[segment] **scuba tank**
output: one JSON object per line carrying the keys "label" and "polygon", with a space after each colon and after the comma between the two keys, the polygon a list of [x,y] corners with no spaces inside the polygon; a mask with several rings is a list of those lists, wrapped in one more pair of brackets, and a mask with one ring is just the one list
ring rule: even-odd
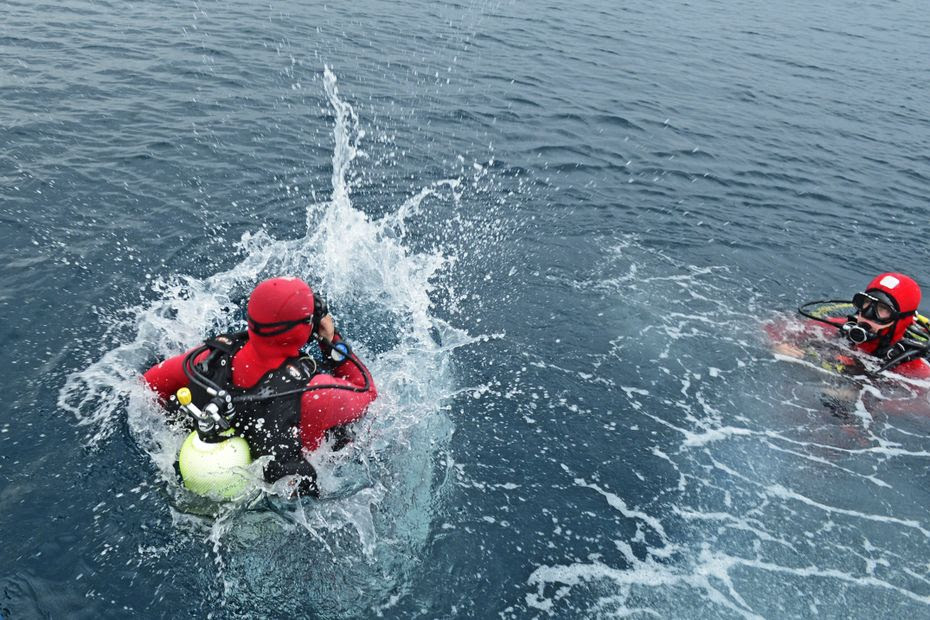
{"label": "scuba tank", "polygon": [[[183,410],[195,420],[196,427],[183,442],[178,455],[178,468],[185,487],[196,494],[222,500],[232,499],[240,495],[249,485],[251,476],[245,470],[252,462],[250,448],[245,439],[234,435],[227,419],[219,413],[219,405],[213,400],[202,410],[193,404],[190,390],[186,387],[179,389],[174,398]],[[217,398],[232,402],[228,394],[220,393]]]}

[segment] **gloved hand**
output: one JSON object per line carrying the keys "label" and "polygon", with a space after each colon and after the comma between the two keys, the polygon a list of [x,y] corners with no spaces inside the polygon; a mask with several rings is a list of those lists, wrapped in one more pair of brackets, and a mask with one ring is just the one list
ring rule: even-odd
{"label": "gloved hand", "polygon": [[329,315],[328,305],[325,299],[318,293],[314,292],[313,296],[314,302],[314,310],[312,320],[312,332],[315,334],[319,333],[319,329],[324,318]]}

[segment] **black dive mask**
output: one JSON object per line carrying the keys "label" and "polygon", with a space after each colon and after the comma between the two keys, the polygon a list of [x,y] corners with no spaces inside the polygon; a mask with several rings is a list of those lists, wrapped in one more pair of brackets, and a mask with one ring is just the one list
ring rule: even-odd
{"label": "black dive mask", "polygon": [[313,314],[297,319],[285,321],[265,323],[259,322],[250,316],[247,317],[249,327],[257,336],[266,337],[272,337],[282,334],[299,325],[304,324],[310,324],[312,327],[312,333],[316,333],[320,322],[329,312],[328,305],[324,298],[314,292],[314,310]]}
{"label": "black dive mask", "polygon": [[859,315],[877,323],[888,323],[903,317],[911,313],[901,313],[897,311],[896,305],[893,300],[881,291],[874,291],[870,292],[861,292],[857,293],[853,296],[852,303],[856,308]]}
{"label": "black dive mask", "polygon": [[266,337],[272,337],[282,334],[299,325],[304,324],[313,324],[314,315],[308,315],[308,316],[293,320],[267,323],[263,323],[256,321],[249,315],[248,322],[249,327],[257,336]]}

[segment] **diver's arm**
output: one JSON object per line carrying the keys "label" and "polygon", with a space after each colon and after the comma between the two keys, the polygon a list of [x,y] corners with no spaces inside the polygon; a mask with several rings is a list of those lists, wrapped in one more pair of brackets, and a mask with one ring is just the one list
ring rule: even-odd
{"label": "diver's arm", "polygon": [[[888,397],[875,402],[874,406],[875,410],[888,415],[930,415],[930,390],[927,386],[927,382],[930,381],[930,366],[925,359],[916,359],[899,365],[891,369],[891,373],[897,374],[915,381],[897,384],[899,392],[904,392],[904,397],[894,397],[894,384],[887,390],[882,390]],[[887,378],[891,381],[895,381],[892,376]]]}
{"label": "diver's arm", "polygon": [[922,358],[918,358],[901,364],[895,368],[893,367],[891,371],[912,379],[925,380],[930,380],[930,365],[926,359]]}
{"label": "diver's arm", "polygon": [[772,349],[774,353],[799,359],[803,359],[806,353],[799,347],[787,342],[778,342],[772,344]]}
{"label": "diver's arm", "polygon": [[[358,387],[365,387],[367,377],[369,402],[375,400],[377,393],[371,374],[358,357],[350,350],[350,356],[334,367],[332,367],[332,376],[345,380]],[[320,321],[317,334],[320,348],[324,358],[331,359],[332,345],[342,341],[341,335],[335,328],[334,320],[331,315],[327,314]]]}
{"label": "diver's arm", "polygon": [[315,376],[310,382],[309,386],[320,385],[321,389],[306,392],[301,399],[301,410],[300,431],[302,444],[305,449],[311,451],[319,447],[328,429],[356,421],[364,415],[375,394],[373,386],[367,391],[356,391],[359,387],[344,379],[323,374]]}
{"label": "diver's arm", "polygon": [[862,397],[865,407],[873,416],[879,414],[889,416],[930,416],[930,403],[928,403],[927,391],[923,388],[915,388],[911,386],[910,394],[904,397],[899,397],[877,398],[873,393],[865,393]]}
{"label": "diver's arm", "polygon": [[762,327],[773,353],[798,359],[810,358],[812,360],[819,360],[822,356],[811,345],[817,341],[818,336],[828,335],[832,337],[846,320],[841,318],[827,318],[831,323],[835,322],[836,329],[821,322],[805,319],[799,324],[781,320],[767,322]]}
{"label": "diver's arm", "polygon": [[[183,361],[190,351],[170,358],[154,366],[144,373],[143,378],[149,387],[158,394],[163,401],[167,400],[179,389],[188,385],[188,380],[183,370]],[[204,352],[196,361],[203,359],[208,353]]]}
{"label": "diver's arm", "polygon": [[[300,430],[302,443],[305,449],[311,451],[319,447],[325,436],[328,429],[356,421],[364,415],[369,405],[377,396],[377,391],[370,373],[358,357],[350,349],[349,356],[333,369],[333,375],[319,374],[310,379],[309,386],[319,386],[321,388],[304,393],[301,400],[301,413]],[[325,356],[329,356],[333,348],[327,343],[321,342],[321,348]],[[333,330],[331,343],[337,343],[341,341],[340,335]]]}
{"label": "diver's arm", "polygon": [[[374,401],[377,397],[377,390],[370,372],[353,351],[350,351],[349,357],[344,360],[332,370],[332,376],[342,379],[360,388],[365,386],[367,381],[368,388],[366,392],[369,402]],[[339,342],[342,340],[340,335],[336,332],[334,343]]]}

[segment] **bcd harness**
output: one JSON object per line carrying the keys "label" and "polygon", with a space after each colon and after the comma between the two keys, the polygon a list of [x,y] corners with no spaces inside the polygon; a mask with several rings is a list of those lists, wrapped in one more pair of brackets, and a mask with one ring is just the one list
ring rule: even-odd
{"label": "bcd harness", "polygon": [[[345,361],[354,364],[365,380],[363,386],[329,383],[307,384],[322,369],[310,355],[288,358],[277,368],[267,373],[251,388],[239,388],[232,381],[232,360],[248,339],[248,331],[215,336],[188,353],[183,360],[182,369],[189,382],[191,406],[183,407],[195,421],[200,439],[208,443],[221,441],[232,431],[244,438],[249,445],[253,457],[270,455],[274,458],[265,469],[265,479],[271,481],[292,473],[313,476],[313,468],[303,459],[300,435],[301,397],[306,392],[327,389],[367,393],[371,388],[370,376],[343,340],[333,342],[317,336],[321,350],[329,359],[321,363],[329,370]],[[337,427],[331,435],[335,435],[337,450],[347,442],[345,428]],[[206,352],[206,357],[196,362]]]}
{"label": "bcd harness", "polygon": [[[247,441],[254,458],[270,455],[276,460],[289,460],[294,457],[300,458],[299,424],[300,420],[300,393],[295,393],[265,400],[254,400],[241,398],[248,396],[268,396],[289,391],[305,385],[317,372],[316,362],[310,357],[296,357],[288,359],[276,369],[266,372],[252,388],[241,388],[234,385],[232,378],[232,360],[248,339],[247,334],[243,332],[234,334],[223,334],[208,340],[203,344],[211,351],[205,359],[195,364],[199,373],[231,396],[235,408],[224,416],[236,433]],[[192,381],[190,387],[194,404],[203,409],[213,398],[206,387]]]}
{"label": "bcd harness", "polygon": [[[247,331],[220,335],[206,341],[184,359],[184,370],[188,378],[193,405],[211,419],[196,419],[198,433],[202,440],[209,442],[223,441],[230,430],[247,441],[253,458],[271,455],[271,459],[264,469],[264,478],[270,483],[286,475],[296,474],[307,477],[311,489],[315,478],[315,470],[303,457],[300,435],[301,395],[306,390],[307,384],[319,371],[316,361],[308,356],[289,358],[277,368],[268,372],[251,388],[239,388],[232,381],[232,360],[248,339]],[[200,362],[193,361],[205,351],[210,353]]]}

